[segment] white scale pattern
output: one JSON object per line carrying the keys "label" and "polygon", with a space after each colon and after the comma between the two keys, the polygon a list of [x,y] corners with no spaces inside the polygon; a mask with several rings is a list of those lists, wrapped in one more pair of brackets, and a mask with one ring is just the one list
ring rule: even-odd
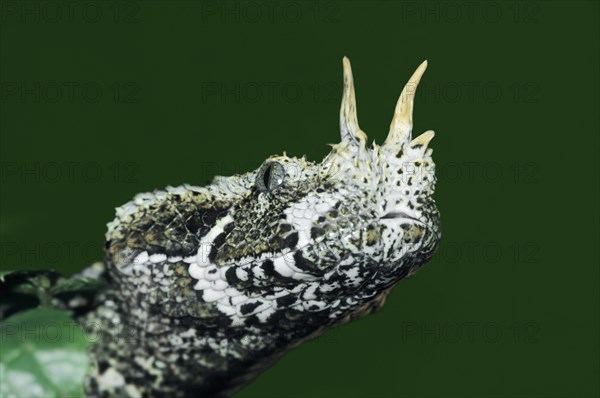
{"label": "white scale pattern", "polygon": [[[228,215],[217,221],[214,227],[202,238],[195,261],[190,264],[188,271],[190,275],[197,280],[194,289],[202,291],[202,297],[204,301],[210,303],[215,302],[218,310],[229,316],[234,316],[234,322],[243,323],[245,317],[257,314],[258,319],[262,322],[267,322],[269,316],[273,314],[277,308],[276,299],[291,293],[297,293],[305,289],[305,303],[297,303],[305,309],[316,306],[320,311],[327,305],[323,302],[313,300],[316,298],[315,291],[320,287],[317,282],[310,284],[301,284],[291,291],[283,289],[273,295],[262,297],[250,297],[230,286],[226,280],[225,274],[229,266],[219,268],[210,262],[208,257],[214,239],[222,233],[227,225],[235,220]],[[287,222],[291,224],[298,233],[299,238],[295,250],[305,247],[311,243],[311,229],[315,220],[330,210],[331,204],[324,202],[320,196],[308,196],[304,199],[286,210]],[[292,249],[285,249],[280,256],[272,258],[265,254],[258,259],[248,257],[246,267],[237,265],[236,274],[240,280],[247,280],[247,273],[251,272],[256,279],[265,279],[262,265],[265,259],[273,260],[275,271],[283,276],[303,281],[313,281],[317,278],[313,275],[307,274],[295,266]],[[241,306],[250,300],[259,304],[253,311],[242,315]],[[244,263],[243,258],[240,263]]]}

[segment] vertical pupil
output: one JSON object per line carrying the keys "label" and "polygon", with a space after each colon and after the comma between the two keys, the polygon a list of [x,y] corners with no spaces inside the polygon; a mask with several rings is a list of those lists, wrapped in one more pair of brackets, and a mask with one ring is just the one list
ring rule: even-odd
{"label": "vertical pupil", "polygon": [[270,182],[270,178],[272,170],[272,166],[270,164],[267,169],[264,172],[263,176],[263,180],[265,187],[270,188],[269,186]]}

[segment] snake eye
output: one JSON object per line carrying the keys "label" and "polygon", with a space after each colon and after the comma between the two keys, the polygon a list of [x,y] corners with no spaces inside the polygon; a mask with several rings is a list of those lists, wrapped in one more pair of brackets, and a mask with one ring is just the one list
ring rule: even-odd
{"label": "snake eye", "polygon": [[260,191],[269,191],[273,190],[279,186],[283,182],[285,175],[285,169],[280,163],[276,162],[266,162],[261,168],[258,173],[256,177],[255,183],[257,187]]}

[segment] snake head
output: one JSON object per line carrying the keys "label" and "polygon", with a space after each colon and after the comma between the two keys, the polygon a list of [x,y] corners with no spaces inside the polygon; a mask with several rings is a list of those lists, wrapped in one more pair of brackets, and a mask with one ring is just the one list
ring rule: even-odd
{"label": "snake head", "polygon": [[266,328],[299,336],[308,334],[321,327],[361,314],[374,302],[379,302],[393,284],[415,271],[433,255],[440,237],[439,217],[433,197],[435,182],[434,164],[428,144],[435,133],[429,131],[412,139],[412,114],[415,89],[427,65],[426,61],[420,65],[402,92],[396,107],[389,134],[383,145],[367,147],[367,137],[358,124],[353,78],[349,60],[344,57],[344,90],[340,115],[341,140],[320,164],[284,155],[271,156],[255,171],[243,175],[217,179],[210,190],[231,195],[230,204],[201,239],[196,260],[189,267],[189,273],[196,281],[194,287],[203,302],[213,303],[220,312],[231,319],[233,327],[255,327],[262,332]]}
{"label": "snake head", "polygon": [[[320,163],[284,155],[270,156],[253,172],[216,179],[205,188],[186,185],[139,195],[117,210],[116,218],[109,224],[106,239],[108,277],[113,287],[95,315],[108,328],[119,324],[134,331],[139,344],[132,345],[123,340],[107,338],[95,348],[96,361],[105,372],[95,378],[98,388],[116,395],[186,396],[185,391],[195,391],[203,395],[229,394],[247,382],[283,352],[334,325],[365,315],[382,305],[393,284],[416,271],[432,256],[440,239],[439,218],[433,197],[435,178],[432,150],[427,148],[433,131],[412,139],[412,114],[414,91],[427,65],[422,63],[401,93],[385,144],[367,146],[367,136],[358,126],[353,78],[349,61],[344,57],[344,90],[340,115],[341,139]],[[135,366],[117,359],[126,356],[135,358]],[[154,369],[154,361],[162,367]]]}

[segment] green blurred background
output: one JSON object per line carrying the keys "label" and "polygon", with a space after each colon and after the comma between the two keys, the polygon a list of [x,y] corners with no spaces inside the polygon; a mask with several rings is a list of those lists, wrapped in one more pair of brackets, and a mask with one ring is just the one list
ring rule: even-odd
{"label": "green blurred background", "polygon": [[353,62],[361,127],[377,142],[384,141],[399,91],[419,63],[428,58],[430,64],[416,99],[415,132],[437,130],[432,146],[438,169],[437,199],[443,219],[443,243],[433,262],[395,289],[382,312],[340,328],[289,353],[236,397],[594,397],[599,395],[598,260],[599,5],[596,1],[485,2],[303,1],[263,2],[124,1],[40,2],[4,1],[1,5],[1,269],[52,267],[69,274],[102,257],[103,234],[115,208],[139,192],[183,183],[206,184],[215,175],[253,170],[269,155],[282,152],[319,161],[329,151],[325,144],[337,141],[343,55]]}

